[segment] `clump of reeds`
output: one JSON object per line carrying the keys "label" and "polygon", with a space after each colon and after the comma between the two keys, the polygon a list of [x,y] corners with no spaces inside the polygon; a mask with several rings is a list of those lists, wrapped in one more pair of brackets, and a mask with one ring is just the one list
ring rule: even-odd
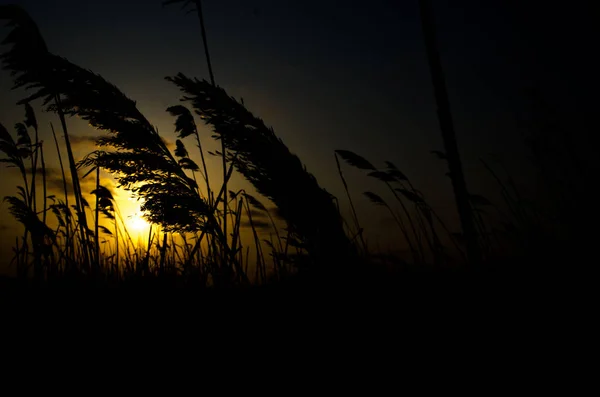
{"label": "clump of reeds", "polygon": [[[48,110],[59,115],[69,156],[68,161],[74,191],[76,216],[71,216],[66,185],[64,201],[52,198],[53,204],[41,212],[51,210],[56,216],[65,239],[63,247],[56,243],[60,255],[90,274],[120,273],[124,269],[128,271],[152,273],[150,266],[154,252],[159,259],[156,268],[164,274],[170,264],[184,273],[195,267],[205,280],[211,278],[213,283],[247,283],[249,251],[242,242],[240,230],[244,212],[248,218],[253,235],[257,267],[256,279],[267,281],[266,257],[252,218],[252,210],[266,211],[277,236],[277,242],[269,241],[274,273],[279,274],[292,259],[288,252],[290,246],[295,247],[297,253],[308,252],[312,262],[324,266],[352,260],[353,246],[344,232],[341,219],[330,194],[321,188],[313,177],[275,134],[221,88],[179,75],[169,79],[193,98],[192,105],[203,119],[214,127],[216,138],[221,140],[227,152],[221,153],[227,165],[222,187],[215,189],[210,184],[199,133],[191,113],[184,106],[174,106],[167,109],[176,118],[176,132],[180,135],[172,154],[157,131],[139,111],[133,101],[100,76],[49,52],[45,46],[34,45],[43,41],[35,24],[24,11],[14,5],[0,8],[0,15],[16,28],[5,42],[14,46],[2,56],[3,66],[15,76],[15,86],[37,90],[19,103],[42,99]],[[154,234],[151,229],[145,254],[136,248],[133,256],[129,246],[119,252],[119,241],[131,240],[125,228],[120,233],[113,198],[100,184],[100,169],[115,175],[120,187],[131,191],[142,200],[142,208],[148,220],[157,227]],[[99,138],[96,143],[104,149],[93,151],[76,165],[68,140],[66,116],[78,116],[108,134]],[[257,199],[245,192],[228,192],[227,183],[234,168],[253,184],[259,192],[274,202],[287,225],[287,236],[281,236],[271,216]],[[96,172],[95,208],[91,209],[80,188],[78,169]],[[115,252],[109,265],[100,248],[100,232],[115,239]],[[202,170],[190,157],[184,143],[187,136],[194,136],[202,158]],[[206,186],[206,196],[197,184],[196,173],[201,173]],[[113,230],[99,224],[100,215],[113,222]],[[87,210],[94,219],[94,231],[87,226]],[[173,234],[178,234],[184,241],[179,252]],[[35,200],[23,201],[35,214]],[[227,214],[231,215],[232,233],[227,233]],[[187,244],[185,235],[194,235],[195,244]],[[203,255],[198,247],[206,240],[207,252]],[[7,135],[7,151],[14,148]],[[118,265],[121,258],[125,259],[125,266]],[[14,202],[14,214],[20,214]],[[23,198],[32,195],[26,190]],[[156,230],[162,231],[162,241]],[[25,225],[29,232],[33,225]]]}
{"label": "clump of reeds", "polygon": [[220,87],[216,87],[204,80],[191,79],[181,74],[167,79],[177,85],[184,94],[183,101],[189,102],[203,120],[212,127],[216,138],[222,140],[231,154],[228,159],[242,175],[253,184],[257,191],[276,204],[280,214],[287,222],[291,237],[319,261],[325,264],[335,260],[344,261],[348,259],[354,248],[343,230],[342,221],[331,194],[320,187],[313,175],[309,173],[296,155],[292,154],[284,143],[275,134],[273,129],[267,127],[261,119],[256,117],[234,98],[230,96]]}

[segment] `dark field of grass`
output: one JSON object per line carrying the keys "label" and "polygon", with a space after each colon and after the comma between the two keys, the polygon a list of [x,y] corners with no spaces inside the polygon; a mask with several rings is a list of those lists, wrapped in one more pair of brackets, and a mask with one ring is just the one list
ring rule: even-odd
{"label": "dark field of grass", "polygon": [[[267,124],[215,83],[205,34],[203,44],[209,67],[210,81],[187,77],[181,73],[165,78],[182,91],[181,103],[165,110],[174,118],[177,140],[173,151],[153,125],[119,89],[99,75],[51,52],[28,14],[18,6],[1,5],[0,18],[13,28],[4,41],[8,48],[1,56],[2,68],[13,76],[15,88],[28,88],[28,96],[20,101],[25,117],[13,130],[0,124],[0,162],[17,169],[22,179],[13,196],[3,198],[23,233],[16,241],[11,264],[16,270],[16,278],[0,278],[2,290],[61,289],[87,290],[100,289],[151,291],[179,289],[219,295],[221,291],[234,291],[244,294],[335,294],[366,297],[412,292],[424,298],[477,293],[501,297],[518,290],[546,290],[562,277],[564,281],[589,267],[594,245],[593,234],[588,231],[594,213],[592,165],[563,145],[570,133],[556,125],[551,111],[538,113],[525,139],[546,190],[541,201],[526,197],[503,165],[482,160],[482,166],[502,192],[500,203],[467,191],[453,131],[441,69],[425,6],[423,23],[438,103],[445,148],[431,153],[448,166],[461,233],[446,224],[421,191],[394,163],[385,160],[375,163],[351,151],[340,149],[333,153],[346,196],[338,199],[327,192]],[[376,251],[369,244],[354,207],[352,187],[343,174],[348,167],[360,170],[366,178],[379,182],[382,191],[363,192],[373,205],[373,211],[385,211],[395,223],[399,246],[407,246],[405,258]],[[145,244],[135,244],[111,191],[101,184],[100,171],[110,173],[120,185],[142,200],[142,209],[151,226]],[[99,149],[75,160],[69,137],[69,117],[80,117],[102,133],[96,142]],[[62,197],[48,194],[45,156],[51,150],[58,154],[64,189]],[[50,126],[54,142],[50,146],[39,139],[40,129],[32,103],[58,116],[60,131]],[[209,126],[221,149],[214,153],[205,150],[197,119]],[[222,184],[215,184],[207,170],[205,156],[218,156],[222,164]],[[252,185],[256,192],[234,191],[229,181],[236,172]],[[94,202],[87,202],[80,182],[89,175],[95,176]],[[351,216],[343,218],[339,201],[349,205]],[[257,231],[261,227],[271,230],[270,239],[262,238]],[[188,147],[198,151],[198,165],[191,157]],[[204,31],[200,0],[196,1],[199,19]]]}

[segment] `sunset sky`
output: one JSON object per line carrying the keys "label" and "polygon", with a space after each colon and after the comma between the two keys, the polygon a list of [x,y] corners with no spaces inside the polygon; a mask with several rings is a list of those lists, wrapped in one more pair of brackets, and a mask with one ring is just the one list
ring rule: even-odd
{"label": "sunset sky", "polygon": [[[248,108],[267,123],[301,159],[323,187],[345,202],[345,196],[332,153],[336,149],[348,149],[362,155],[379,167],[386,159],[396,164],[452,224],[456,219],[446,167],[429,152],[442,148],[416,0],[373,0],[369,2],[244,0],[204,0],[204,10],[216,81],[236,98],[243,97]],[[524,89],[535,80],[541,82],[547,95],[568,115],[576,127],[579,116],[592,113],[592,85],[587,76],[595,67],[588,47],[593,26],[591,12],[576,1],[556,7],[541,2],[490,0],[434,1],[439,39],[463,162],[471,191],[494,197],[493,183],[478,161],[492,153],[505,158],[524,178],[528,173],[523,164],[524,153],[516,117],[525,102]],[[163,78],[181,72],[191,77],[208,78],[196,14],[184,15],[177,5],[161,8],[161,1],[107,0],[14,0],[25,8],[37,23],[51,51],[101,75],[138,103],[139,108],[169,142],[175,142],[173,119],[164,109],[179,102],[180,93]],[[358,207],[359,217],[369,225],[373,237],[385,240],[390,223],[385,212],[373,207],[361,194],[364,190],[384,191],[381,187],[356,170],[344,169]],[[14,124],[23,120],[24,109],[14,105],[24,92],[10,90],[12,83],[8,73],[0,70],[0,121],[11,133]],[[60,175],[49,122],[60,132],[57,116],[42,113],[39,104],[35,104],[55,195],[60,193]],[[100,134],[78,120],[68,120],[79,159],[94,148],[90,137]],[[17,232],[5,204],[0,204],[0,251],[10,252]],[[0,197],[15,194],[18,174],[1,167]],[[122,192],[118,196],[125,216],[135,216],[139,205]],[[215,179],[219,180],[219,159],[213,157],[208,164]],[[203,128],[203,137],[211,149],[216,147],[207,128]],[[93,187],[93,179],[83,185],[88,193]],[[0,28],[0,36],[3,40],[9,29]],[[238,186],[245,186],[240,177],[234,178]]]}

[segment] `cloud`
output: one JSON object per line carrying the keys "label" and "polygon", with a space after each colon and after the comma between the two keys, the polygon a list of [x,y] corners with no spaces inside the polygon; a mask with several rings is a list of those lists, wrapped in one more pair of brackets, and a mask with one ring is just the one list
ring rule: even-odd
{"label": "cloud", "polygon": [[[69,136],[71,145],[74,148],[96,146],[96,141],[103,136],[97,135],[74,135],[70,134]],[[166,145],[170,150],[175,150],[176,146],[175,142],[167,138],[161,137]]]}
{"label": "cloud", "polygon": [[[48,193],[64,193],[64,185],[62,171],[57,167],[45,167],[46,179],[46,184]],[[82,179],[80,174],[80,185],[84,194],[89,194],[96,186],[95,174],[93,173],[84,179]],[[67,189],[70,195],[74,191],[70,171],[65,168],[65,174]],[[112,181],[106,178],[101,178],[101,185],[105,186],[114,195],[114,187]],[[39,190],[42,185],[42,168],[38,167],[36,171],[37,184]],[[5,169],[8,171],[16,175],[20,175],[18,168],[13,167]],[[32,167],[28,167],[25,172],[29,175],[32,175]],[[30,183],[31,179],[29,178],[28,182]]]}
{"label": "cloud", "polygon": [[[96,146],[96,141],[103,136],[99,135],[76,135],[70,134],[69,137],[71,145],[74,148]],[[175,142],[167,138],[161,137],[166,145],[168,149],[173,150],[176,148]]]}
{"label": "cloud", "polygon": [[260,230],[266,230],[271,228],[271,227],[270,223],[263,221],[253,219],[252,225],[249,221],[244,221],[242,224],[243,227],[246,227],[251,228],[253,225],[255,229]]}
{"label": "cloud", "polygon": [[101,137],[99,136],[78,135],[74,135],[70,134],[69,138],[71,145],[74,149],[76,147],[87,146],[95,146],[97,139]]}
{"label": "cloud", "polygon": [[282,221],[285,221],[285,217],[282,216],[280,211],[278,207],[272,207],[268,209],[269,211],[275,219]]}
{"label": "cloud", "polygon": [[[46,166],[45,168],[46,178],[50,175],[57,175],[61,174],[61,172],[59,168],[55,167],[50,167]],[[42,178],[40,177],[42,176],[44,171],[41,166],[36,169],[37,178],[38,177]],[[30,175],[34,172],[32,167],[26,167],[26,170],[25,168],[27,174]],[[19,169],[14,168],[14,170],[18,170]]]}
{"label": "cloud", "polygon": [[176,143],[171,140],[163,137],[162,138],[165,144],[169,150],[174,151],[176,147]]}
{"label": "cloud", "polygon": [[250,215],[251,215],[253,220],[258,220],[267,218],[267,216],[264,212],[255,210],[250,210]]}

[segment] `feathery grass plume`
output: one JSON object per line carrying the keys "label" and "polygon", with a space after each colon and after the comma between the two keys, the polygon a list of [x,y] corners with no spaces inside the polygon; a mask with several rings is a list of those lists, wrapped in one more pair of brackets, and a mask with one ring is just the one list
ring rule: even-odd
{"label": "feathery grass plume", "polygon": [[[164,0],[163,7],[171,4],[182,3],[181,9],[190,8],[185,15],[195,10],[197,14],[201,30],[201,34],[204,52],[211,84],[216,87],[216,82],[214,74],[208,42],[202,4],[202,0]],[[227,197],[228,191],[227,187],[228,183],[227,153],[226,150],[225,137],[221,141],[221,153],[223,184],[222,193],[223,197],[222,220],[221,225],[226,246],[229,246],[228,239],[229,235],[227,231],[228,225],[228,201]],[[208,179],[208,174],[204,166],[205,177],[207,186],[207,194],[209,198],[209,204],[214,204],[210,199],[212,196]],[[203,163],[204,165],[204,158],[200,143],[199,135],[196,130],[196,135],[198,139],[198,146],[201,153]],[[193,118],[190,118],[193,124]],[[225,261],[224,255],[222,260]]]}
{"label": "feathery grass plume", "polygon": [[420,205],[425,204],[425,203],[424,199],[417,194],[413,192],[406,189],[400,188],[393,189],[400,193],[410,201],[414,203],[414,204],[418,204]]}
{"label": "feathery grass plume", "polygon": [[108,235],[112,236],[113,234],[109,229],[104,226],[99,225],[99,227],[98,225],[99,230]]}
{"label": "feathery grass plume", "polygon": [[23,149],[27,149],[31,150],[32,142],[31,138],[28,133],[27,128],[24,123],[18,123],[15,125],[15,129],[17,132],[17,145],[22,145]]}
{"label": "feathery grass plume", "polygon": [[397,178],[390,173],[389,173],[385,171],[373,171],[368,174],[368,176],[369,176],[377,179],[383,182],[388,182],[386,183],[392,182],[396,182]]}
{"label": "feathery grass plume", "polygon": [[36,213],[32,211],[32,210],[23,199],[13,196],[8,196],[3,199],[9,204],[9,211],[15,218],[18,221],[30,232],[34,250],[41,253],[48,254],[51,246],[48,242],[55,242],[55,237],[53,231],[39,219]]}
{"label": "feathery grass plume", "polygon": [[64,203],[62,203],[57,204],[51,204],[49,208],[54,214],[57,219],[58,222],[60,227],[66,227],[66,223],[62,215],[61,211],[61,207],[64,207]]}
{"label": "feathery grass plume", "polygon": [[[179,139],[176,142],[177,148],[183,147],[184,148],[182,140],[189,136],[193,135],[199,137],[196,125],[192,115],[188,108],[181,105],[168,107],[167,110],[172,116],[176,117],[175,130]],[[188,157],[186,149],[184,154],[175,154],[179,157]],[[200,142],[198,137],[198,146],[202,153]]]}
{"label": "feathery grass plume", "polygon": [[29,103],[24,103],[26,115],[25,118],[25,123],[27,127],[31,127],[35,130],[39,129],[38,128],[38,125],[34,110],[33,109]]}
{"label": "feathery grass plume", "polygon": [[363,193],[373,204],[388,207],[388,206],[384,200],[378,195],[372,192],[368,191],[367,191]]}
{"label": "feathery grass plume", "polygon": [[167,110],[172,116],[177,117],[175,124],[175,131],[178,135],[178,139],[183,139],[187,137],[192,135],[196,135],[197,129],[193,116],[189,110],[186,106],[179,105],[167,107]]}
{"label": "feathery grass plume", "polygon": [[45,235],[52,236],[52,231],[46,225],[41,222],[37,216],[29,207],[22,198],[20,198],[13,196],[6,196],[4,201],[9,203],[9,208],[12,215],[29,230],[34,234],[42,237]]}
{"label": "feathery grass plume", "polygon": [[[18,168],[23,179],[23,186],[17,186],[22,201],[29,211],[31,211],[31,198],[29,185],[27,175],[27,171],[24,164],[24,159],[31,156],[31,141],[27,132],[26,127],[22,124],[18,124],[14,127],[17,131],[17,140],[16,142],[4,126],[0,123],[0,154],[3,153],[6,158],[0,158],[0,163],[8,164],[8,167],[14,167]],[[24,223],[25,227],[22,251],[17,250],[16,254],[18,274],[21,276],[25,276],[27,272],[28,252],[28,235],[30,231],[27,223]],[[34,248],[36,255],[36,265],[39,264],[37,253],[39,253],[39,245],[34,244]],[[12,204],[17,210],[19,207],[19,203]],[[21,199],[14,198],[16,201]],[[35,236],[32,235],[32,241]]]}
{"label": "feathery grass plume", "polygon": [[189,157],[189,155],[185,146],[181,140],[177,139],[176,142],[176,148],[174,152],[174,153],[176,157],[185,158]]}
{"label": "feathery grass plume", "polygon": [[407,176],[398,169],[393,163],[389,161],[385,161],[386,166],[388,167],[387,172],[390,175],[394,176],[397,180],[401,182],[404,181],[408,182],[409,181]]}
{"label": "feathery grass plume", "polygon": [[113,205],[114,198],[112,194],[109,189],[102,185],[98,185],[97,188],[90,193],[99,197],[99,205],[101,209],[110,209]]}
{"label": "feathery grass plume", "polygon": [[[56,78],[57,57],[50,53],[36,24],[24,9],[16,5],[0,5],[0,20],[8,20],[8,26],[13,28],[2,43],[11,45],[10,49],[0,55],[3,69],[10,71],[13,78],[13,89],[23,87],[28,90],[35,88],[40,89],[37,93],[31,96],[31,100],[37,98],[44,97],[44,104],[54,101],[63,129],[76,201],[76,207],[79,220],[80,238],[83,242],[85,259],[85,264],[89,263],[88,241],[90,236],[87,232],[87,221],[85,211],[81,203],[82,195],[65,119],[61,104],[61,93],[59,89],[65,80]],[[30,99],[26,99],[19,102],[19,104],[29,103]]]}
{"label": "feathery grass plume", "polygon": [[[386,162],[389,169],[388,171],[383,171],[379,170],[363,157],[353,152],[346,150],[335,150],[336,154],[343,158],[347,163],[362,170],[371,170],[367,175],[379,180],[385,184],[395,197],[400,204],[407,218],[415,239],[419,245],[419,253],[423,259],[423,250],[421,246],[420,239],[412,217],[410,213],[401,199],[396,193],[395,189],[391,185],[391,183],[408,181],[408,178],[402,173],[390,162]],[[402,230],[408,244],[412,250],[413,245],[408,235],[402,226]],[[373,202],[374,197],[367,195]],[[395,218],[401,222],[402,218]]]}
{"label": "feathery grass plume", "polygon": [[[81,117],[95,127],[107,131],[110,135],[99,138],[97,144],[117,151],[96,150],[81,161],[79,166],[93,166],[100,167],[116,175],[120,185],[135,192],[144,202],[141,207],[151,222],[160,224],[166,230],[190,231],[200,229],[202,224],[201,220],[207,213],[208,207],[195,191],[196,183],[186,175],[183,169],[170,152],[156,130],[137,108],[135,102],[125,96],[117,87],[90,71],[79,67],[60,57],[51,56],[50,60],[55,63],[55,78],[61,81],[62,109],[68,115]],[[46,92],[43,88],[31,97],[45,96]],[[57,111],[56,105],[49,105],[49,110]]]}
{"label": "feathery grass plume", "polygon": [[264,212],[268,214],[268,211],[266,207],[257,199],[253,196],[245,192],[243,194],[246,199],[250,205],[251,205],[257,209]]}
{"label": "feathery grass plume", "polygon": [[[95,127],[109,132],[111,135],[98,138],[97,145],[119,150],[110,152],[103,150],[92,152],[79,165],[100,167],[118,176],[118,180],[122,186],[135,192],[144,200],[142,207],[151,222],[158,223],[166,230],[178,230],[183,231],[198,230],[201,225],[200,221],[207,213],[208,207],[196,192],[196,183],[186,175],[183,169],[174,158],[156,130],[137,109],[135,102],[125,96],[117,87],[90,71],[73,64],[66,59],[49,54],[46,59],[51,65],[54,81],[58,81],[58,91],[63,97],[60,108],[67,115],[81,117]],[[42,82],[31,81],[32,86],[41,88],[24,101],[29,101],[41,97],[48,103],[52,94]],[[60,107],[52,103],[47,110],[58,111]]]}
{"label": "feathery grass plume", "polygon": [[42,73],[46,70],[40,62],[43,61],[48,51],[46,44],[36,24],[31,18],[25,10],[18,6],[13,4],[7,5],[0,5],[0,20],[4,20],[8,21],[6,26],[13,28],[7,36],[2,42],[3,45],[12,45],[12,48],[7,52],[0,55],[0,59],[5,69],[10,71],[11,75],[15,78],[15,89],[29,84],[27,81],[20,80],[20,77],[29,72]]}
{"label": "feathery grass plume", "polygon": [[165,78],[180,88],[184,94],[183,101],[189,101],[200,117],[208,124],[212,126],[216,139],[224,139],[227,149],[237,157],[234,162],[236,168],[257,190],[261,194],[273,201],[279,207],[279,212],[287,222],[294,236],[307,246],[313,255],[327,258],[326,261],[332,261],[337,257],[341,259],[354,249],[344,231],[341,219],[330,194],[319,186],[314,176],[308,172],[301,162],[274,133],[273,129],[267,128],[262,120],[256,117],[221,88],[213,86],[205,80],[191,79],[180,73],[176,76]]}
{"label": "feathery grass plume", "polygon": [[176,156],[181,157],[189,157],[182,140],[187,137],[193,135],[196,137],[197,145],[200,153],[203,169],[203,175],[206,185],[208,199],[208,203],[212,204],[210,181],[205,160],[204,151],[201,142],[199,133],[192,114],[189,109],[181,105],[168,107],[167,110],[172,116],[177,117],[175,124],[175,131],[178,135],[178,139],[176,143],[177,147]]}
{"label": "feathery grass plume", "polygon": [[[27,178],[25,166],[23,161],[23,157],[27,156],[29,152],[27,148],[24,148],[16,142],[6,128],[0,123],[0,152],[4,154],[7,158],[0,158],[0,163],[4,163],[8,164],[8,167],[14,167],[18,168],[25,182],[25,189],[28,189]],[[27,198],[29,194],[27,190]]]}
{"label": "feathery grass plume", "polygon": [[360,169],[367,170],[377,171],[377,169],[367,160],[363,157],[353,152],[346,150],[335,150],[335,154],[336,153],[345,161],[350,165]]}

